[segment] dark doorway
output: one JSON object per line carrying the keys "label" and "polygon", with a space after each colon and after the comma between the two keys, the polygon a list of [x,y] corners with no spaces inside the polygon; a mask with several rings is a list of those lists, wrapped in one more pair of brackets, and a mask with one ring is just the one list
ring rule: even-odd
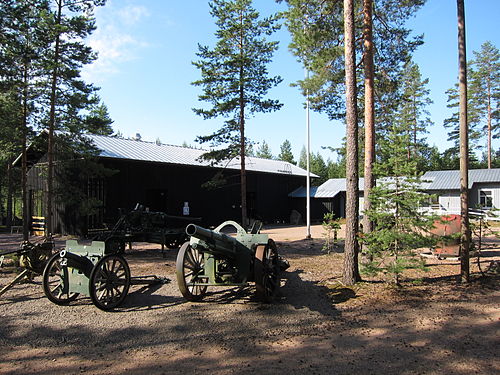
{"label": "dark doorway", "polygon": [[155,211],[168,212],[168,193],[166,189],[151,189],[146,191],[146,199],[145,204],[151,211]]}

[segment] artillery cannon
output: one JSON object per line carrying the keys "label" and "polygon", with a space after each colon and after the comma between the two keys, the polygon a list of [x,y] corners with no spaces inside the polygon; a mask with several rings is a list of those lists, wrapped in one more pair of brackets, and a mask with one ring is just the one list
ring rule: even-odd
{"label": "artillery cannon", "polygon": [[[265,234],[261,234],[259,229],[255,229],[248,233],[237,223],[233,221],[226,221],[212,231],[190,223],[186,228],[186,233],[190,236],[190,240],[182,245],[179,251],[176,262],[176,275],[179,288],[183,296],[190,301],[198,301],[203,298],[209,286],[245,286],[249,282],[255,282],[257,299],[270,303],[274,298],[279,287],[280,279],[280,272],[283,262],[279,256],[274,241]],[[236,230],[235,238],[220,232],[228,226]]]}
{"label": "artillery cannon", "polygon": [[11,250],[0,253],[0,257],[11,254],[16,254],[19,258],[19,265],[25,269],[8,284],[0,290],[0,296],[13,287],[16,283],[21,282],[24,278],[32,279],[33,274],[42,274],[46,263],[52,254],[54,249],[54,241],[49,237],[38,243],[33,243],[29,241],[23,241],[20,246],[20,248],[16,250]]}
{"label": "artillery cannon", "polygon": [[160,244],[162,249],[162,255],[165,247],[172,249],[177,248],[187,240],[187,236],[185,232],[185,225],[190,222],[199,221],[202,219],[193,217],[169,215],[163,212],[159,212],[151,211],[142,205],[138,203],[133,210],[121,214],[119,219],[111,230],[97,231],[91,239],[105,242],[110,251],[124,251],[126,243],[139,242],[147,242]]}
{"label": "artillery cannon", "polygon": [[95,306],[105,311],[110,310],[120,305],[127,295],[131,285],[143,284],[150,285],[169,282],[170,280],[155,276],[147,276],[131,277],[129,266],[121,251],[108,247],[104,241],[92,241],[91,245],[83,245],[74,240],[67,240],[65,249],[51,257],[48,261],[43,273],[43,285],[44,293],[51,302],[60,305],[65,305],[73,301],[81,294],[89,296]]}

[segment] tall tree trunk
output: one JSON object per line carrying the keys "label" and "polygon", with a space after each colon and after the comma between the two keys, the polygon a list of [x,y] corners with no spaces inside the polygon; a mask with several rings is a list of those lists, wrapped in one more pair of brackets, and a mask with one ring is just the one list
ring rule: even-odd
{"label": "tall tree trunk", "polygon": [[8,161],[7,168],[7,194],[6,201],[7,199],[6,210],[6,224],[7,228],[10,228],[13,224],[13,189],[12,162],[13,162],[11,159]]}
{"label": "tall tree trunk", "polygon": [[364,205],[363,210],[365,213],[363,217],[363,229],[364,233],[370,233],[373,229],[373,224],[366,213],[371,207],[371,191],[374,185],[373,166],[375,155],[375,126],[374,103],[374,70],[373,57],[374,51],[372,30],[373,26],[372,20],[373,0],[364,0],[363,6],[364,8],[364,60],[365,86],[365,140],[364,183]]}
{"label": "tall tree trunk", "polygon": [[[55,118],[55,111],[57,96],[58,67],[60,56],[60,32],[56,34],[54,57],[54,67],[52,75],[50,102],[49,129],[48,140],[48,162],[47,185],[47,199],[45,225],[45,233],[47,237],[53,233],[53,224],[52,220],[53,216],[53,197],[54,161],[54,140]],[[58,1],[58,7],[56,25],[61,25],[62,9],[62,0]]]}
{"label": "tall tree trunk", "polygon": [[240,117],[239,121],[240,125],[240,138],[241,136],[240,145],[240,159],[241,163],[240,167],[241,179],[241,205],[242,225],[245,229],[247,226],[247,196],[246,176],[245,155],[245,130],[244,107],[244,103],[243,90],[241,87],[240,94]]}
{"label": "tall tree trunk", "polygon": [[[240,170],[241,178],[240,176],[241,188],[241,208],[242,226],[247,229],[247,195],[246,176],[245,153],[246,149],[245,142],[245,107],[244,84],[244,70],[243,65],[240,68],[239,102],[240,110],[239,119],[240,141]],[[243,63],[244,43],[243,27],[241,27],[240,40],[240,52],[241,64]],[[243,26],[243,13],[240,13],[240,22]]]}
{"label": "tall tree trunk", "polygon": [[491,107],[491,85],[488,79],[487,96],[487,134],[488,140],[487,149],[487,153],[488,169],[492,169],[492,149],[491,151],[492,146],[491,141],[492,143],[492,127],[491,122],[492,118]]}
{"label": "tall tree trunk", "polygon": [[3,192],[2,186],[3,186],[5,182],[4,174],[3,172],[0,176],[0,225],[3,225],[3,221],[5,217],[4,215],[5,211],[4,201]]}
{"label": "tall tree trunk", "polygon": [[461,266],[460,277],[462,282],[469,282],[469,258],[470,236],[468,209],[468,135],[467,112],[467,74],[466,51],[465,17],[464,0],[457,0],[458,36],[459,75],[459,96],[460,94],[459,107],[460,139],[460,174],[461,220],[461,230],[460,253]]}
{"label": "tall tree trunk", "polygon": [[418,131],[418,118],[417,111],[416,96],[414,95],[412,96],[413,102],[413,119],[412,119],[414,127],[413,132],[413,156],[416,161],[418,149],[417,139]]}
{"label": "tall tree trunk", "polygon": [[358,195],[359,191],[358,160],[358,130],[357,107],[356,78],[355,44],[354,21],[354,0],[344,0],[345,56],[346,101],[346,186],[346,226],[343,277],[344,284],[352,285],[360,280],[358,265],[358,254],[359,246],[357,237],[359,222],[358,216],[359,200]]}
{"label": "tall tree trunk", "polygon": [[28,213],[27,186],[27,133],[28,103],[28,70],[27,63],[25,63],[23,69],[24,69],[23,74],[23,114],[21,134],[22,134],[22,163],[21,178],[22,200],[23,229],[23,240],[26,241],[29,239],[29,220]]}

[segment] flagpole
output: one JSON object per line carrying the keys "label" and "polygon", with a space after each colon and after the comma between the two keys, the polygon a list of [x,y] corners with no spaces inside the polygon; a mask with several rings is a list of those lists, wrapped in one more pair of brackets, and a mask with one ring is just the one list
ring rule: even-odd
{"label": "flagpole", "polygon": [[[309,109],[310,105],[309,98],[309,90],[310,89],[306,88],[306,146],[307,150],[306,157],[307,181],[306,182],[306,239],[311,239],[311,233],[310,202],[310,113]],[[307,68],[305,70],[306,81],[309,77],[309,72]]]}

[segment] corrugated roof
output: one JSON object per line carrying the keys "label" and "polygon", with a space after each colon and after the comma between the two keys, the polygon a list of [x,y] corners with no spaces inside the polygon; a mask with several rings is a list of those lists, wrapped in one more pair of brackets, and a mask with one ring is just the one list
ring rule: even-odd
{"label": "corrugated roof", "polygon": [[[301,186],[290,193],[289,194],[288,196],[294,198],[302,198],[306,197],[306,187]],[[315,186],[311,186],[310,189],[310,195],[311,197],[315,197],[316,192],[318,188],[318,187]]]}
{"label": "corrugated roof", "polygon": [[[425,189],[430,190],[460,190],[460,171],[456,170],[451,170],[449,171],[430,171],[425,173],[422,177],[422,181],[428,181],[428,184],[426,184]],[[500,168],[493,169],[474,169],[469,170],[468,181],[470,189],[476,183],[500,182]]]}
{"label": "corrugated roof", "polygon": [[[421,178],[422,182],[420,186],[423,190],[460,190],[460,171],[456,170],[450,170],[448,171],[427,171]],[[333,198],[340,192],[346,192],[346,180],[343,178],[338,178],[334,179],[330,179],[315,189],[311,188],[311,192],[310,196],[313,198]],[[500,168],[495,169],[481,169],[469,170],[469,189],[476,183],[488,183],[495,182],[500,183]],[[306,189],[302,187],[289,194],[290,197],[298,198],[302,198],[306,197]],[[359,192],[364,191],[364,178],[359,178]],[[390,184],[391,178],[382,178],[378,181]]]}
{"label": "corrugated roof", "polygon": [[[346,191],[346,178],[337,178],[335,179],[330,179],[326,181],[326,182],[319,186],[315,196],[317,198],[331,198],[335,197],[338,193],[342,191]],[[360,177],[358,188],[359,186],[359,191],[363,191],[364,187],[364,179]]]}
{"label": "corrugated roof", "polygon": [[[318,187],[311,187],[310,193],[310,197],[315,198],[331,198],[335,197],[338,193],[346,191],[346,179],[342,178],[336,178],[334,179],[330,179]],[[306,198],[306,187],[301,187],[289,194],[290,197],[297,198]],[[363,192],[364,183],[364,179],[360,177],[359,182],[359,190]]]}
{"label": "corrugated roof", "polygon": [[[88,135],[100,152],[101,157],[120,159],[125,159],[173,164],[197,166],[210,166],[210,162],[198,159],[207,151],[203,150],[136,140],[97,135]],[[308,172],[288,162],[250,157],[245,157],[246,169],[250,171],[264,172],[278,174],[287,174],[299,176],[306,176]],[[227,162],[218,163],[217,167],[233,169],[240,169],[239,157]],[[318,176],[311,174],[312,178]]]}

